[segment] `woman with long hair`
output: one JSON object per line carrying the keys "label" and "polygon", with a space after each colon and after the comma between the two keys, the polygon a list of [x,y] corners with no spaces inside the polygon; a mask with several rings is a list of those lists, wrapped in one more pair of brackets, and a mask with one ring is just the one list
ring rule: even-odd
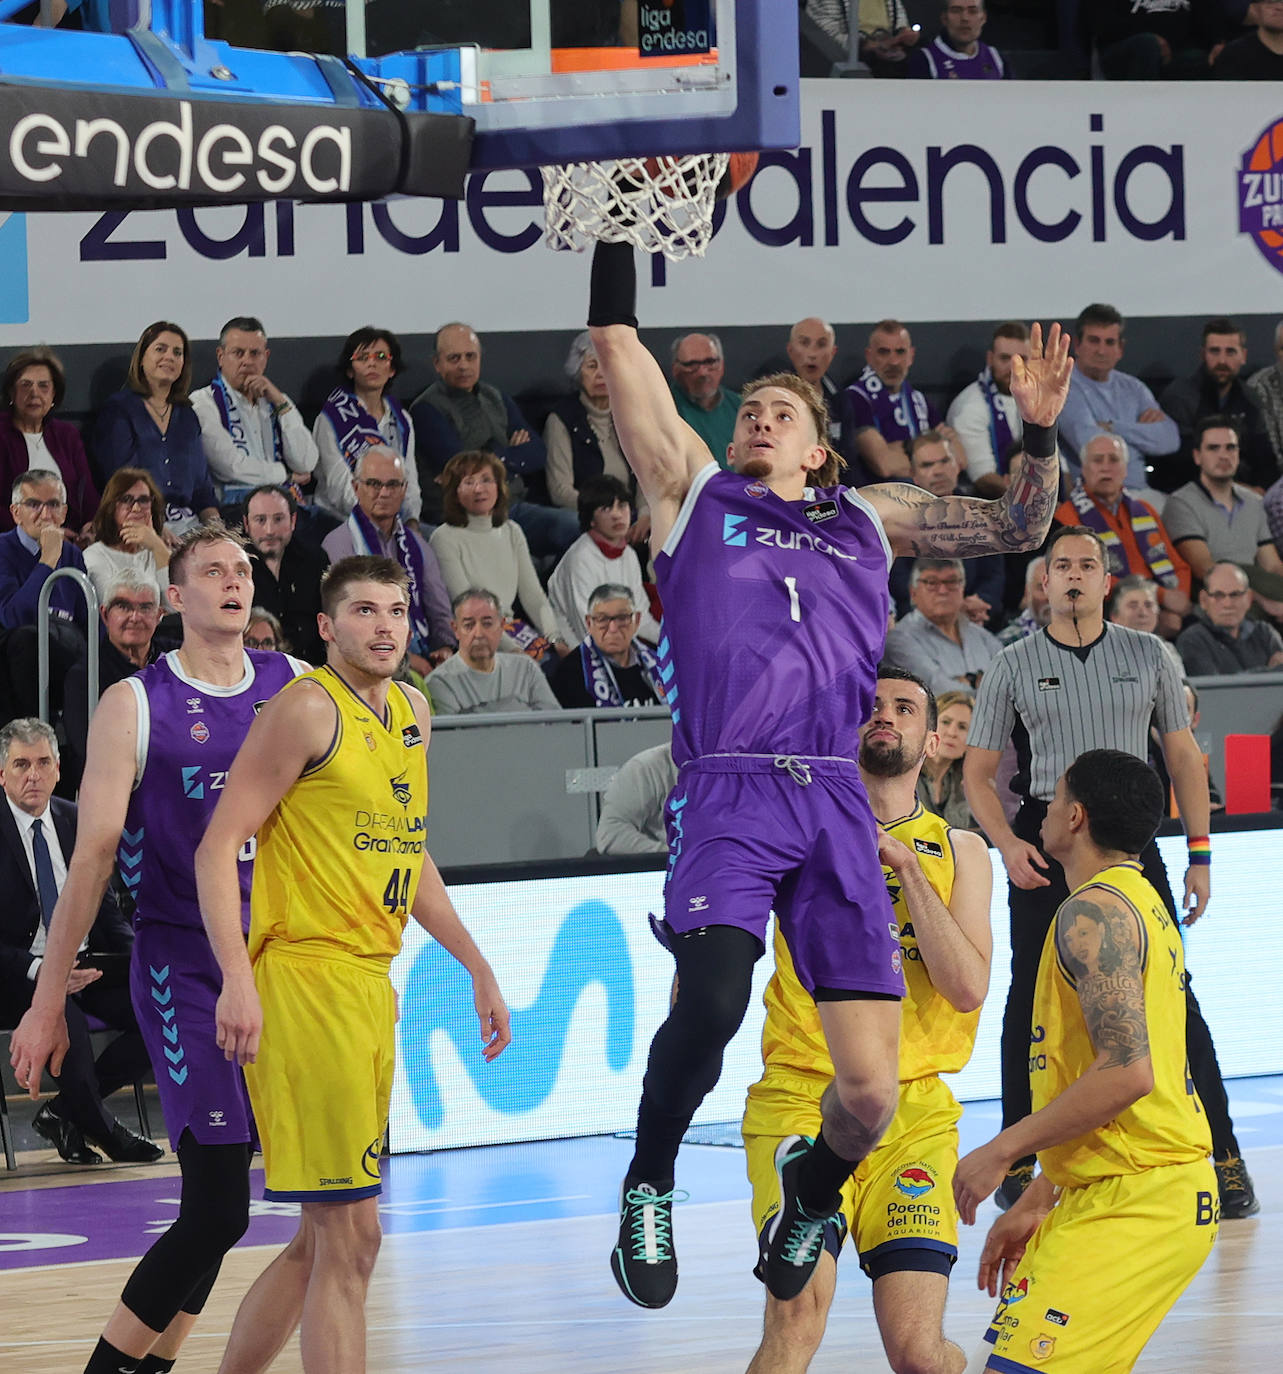
{"label": "woman with long hair", "polygon": [[935,756],[924,761],[917,788],[918,798],[927,809],[939,815],[949,824],[959,829],[979,830],[967,803],[962,781],[963,764],[975,698],[970,691],[958,690],[943,693],[937,698],[939,747]]}
{"label": "woman with long hair", "polygon": [[[439,562],[450,598],[471,587],[487,589],[498,598],[507,633],[522,651],[542,660],[550,647],[563,657],[578,639],[555,612],[540,583],[522,529],[508,517],[509,495],[504,465],[496,456],[481,449],[454,455],[444,467],[441,478],[445,523],[433,530],[429,543]],[[521,618],[513,613],[519,603]]]}
{"label": "woman with long hair", "polygon": [[199,422],[190,402],[191,361],[188,337],[181,327],[169,321],[156,321],[144,330],[131,355],[125,387],[109,398],[98,414],[94,438],[94,453],[103,472],[112,473],[123,467],[141,468],[150,473],[166,504],[166,528],[176,536],[218,517],[217,502],[204,453]]}
{"label": "woman with long hair", "polygon": [[85,566],[102,600],[120,575],[129,575],[154,582],[162,592],[168,583],[167,569],[171,551],[164,537],[165,521],[165,504],[160,491],[150,474],[143,468],[125,467],[119,469],[109,478],[93,523],[94,540],[84,551]]}

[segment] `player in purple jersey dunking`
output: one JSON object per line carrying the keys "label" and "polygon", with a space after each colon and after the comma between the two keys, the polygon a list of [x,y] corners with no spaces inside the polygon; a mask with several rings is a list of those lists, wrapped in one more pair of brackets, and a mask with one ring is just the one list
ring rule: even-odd
{"label": "player in purple jersey dunking", "polygon": [[[136,901],[131,987],[135,1010],[153,1063],[169,1138],[178,1155],[183,1181],[178,1219],[138,1263],[88,1364],[85,1374],[162,1374],[170,1369],[213,1285],[224,1255],[247,1229],[249,1210],[248,1168],[255,1138],[242,1071],[216,1046],[215,1009],[222,981],[200,918],[193,858],[235,756],[259,708],[306,666],[280,653],[246,653],[241,640],[252,607],[252,572],[242,539],[220,527],[205,527],[186,537],[170,561],[168,598],[183,620],[183,646],[105,692],[92,721],[80,805],[81,823],[67,878],[51,920],[46,954],[30,1010],[13,1036],[11,1057],[18,1082],[36,1094],[45,1062],[57,1073],[67,1044],[61,989],[116,861]],[[246,930],[253,841],[241,852],[240,883]]]}
{"label": "player in purple jersey dunking", "polygon": [[828,445],[825,406],[812,387],[791,373],[767,377],[745,387],[724,471],[677,412],[662,372],[636,335],[634,262],[630,246],[596,245],[589,321],[621,443],[650,506],[656,571],[665,612],[659,653],[673,718],[678,781],[667,806],[670,852],[663,931],[677,962],[677,993],[668,1017],[653,1038],[639,1111],[636,1151],[621,1189],[621,1222],[611,1268],[626,1297],[644,1307],[663,1307],[675,1292],[677,1271],[670,1224],[676,1154],[693,1114],[720,1074],[723,1049],[742,1022],[771,910],[782,924],[800,979],[816,1000],[836,1074],[823,1099],[823,1129],[812,1147],[791,1138],[777,1156],[782,1198],[761,1255],[768,1288],[781,1300],[797,1296],[812,1273],[842,1184],[878,1141],[895,1111],[901,976],[896,935],[877,852],[876,827],[856,767],[859,728],[869,716],[887,618],[887,571],[892,557],[905,554],[952,558],[1037,548],[1049,529],[1058,483],[1055,425],[1072,371],[1065,336],[1053,324],[1045,347],[1036,325],[1029,360],[1013,374],[1012,391],[1025,422],[1024,449],[1002,500],[938,496],[909,485],[879,484],[856,491],[837,485],[839,459]]}

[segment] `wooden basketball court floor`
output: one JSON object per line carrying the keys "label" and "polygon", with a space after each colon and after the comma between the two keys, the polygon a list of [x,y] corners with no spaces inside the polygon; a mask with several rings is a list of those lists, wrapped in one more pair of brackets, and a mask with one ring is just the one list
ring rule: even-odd
{"label": "wooden basketball court floor", "polygon": [[[675,1213],[682,1281],[674,1303],[656,1314],[632,1307],[617,1293],[607,1268],[617,1184],[632,1148],[626,1140],[602,1137],[395,1158],[388,1162],[383,1245],[369,1301],[369,1371],[380,1373],[522,1374],[740,1374],[755,1349],[761,1318],[762,1290],[750,1273],[754,1251],[739,1149],[684,1145],[678,1180],[693,1196]],[[20,1173],[0,1179],[0,1369],[35,1374],[78,1372],[138,1253],[175,1215],[176,1167],[70,1170],[47,1152],[23,1155]],[[1263,1209],[1255,1219],[1226,1223],[1211,1258],[1144,1353],[1137,1370],[1212,1374],[1280,1368],[1283,1336],[1279,1275],[1283,1254],[1283,1078],[1232,1081],[1231,1106]],[[229,1256],[207,1309],[176,1368],[182,1374],[215,1374],[238,1299],[295,1225],[289,1205],[258,1203],[247,1239]],[[847,1251],[825,1345],[811,1368],[817,1371],[885,1371],[866,1280]],[[988,1204],[976,1228],[963,1230],[945,1329],[970,1355],[976,1348],[995,1304],[974,1286],[979,1249],[994,1209]],[[999,1122],[995,1103],[968,1104],[963,1120],[963,1150],[989,1138]],[[295,1339],[273,1366],[284,1374],[302,1370]],[[1145,1283],[1146,1256],[1136,1255],[1134,1285]],[[1126,1306],[1130,1283],[1117,1293]]]}

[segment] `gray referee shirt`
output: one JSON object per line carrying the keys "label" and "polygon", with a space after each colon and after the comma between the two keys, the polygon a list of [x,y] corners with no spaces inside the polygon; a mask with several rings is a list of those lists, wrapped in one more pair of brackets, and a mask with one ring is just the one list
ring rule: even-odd
{"label": "gray referee shirt", "polygon": [[[1162,735],[1188,727],[1190,723],[1179,673],[1156,636],[1107,623],[1102,636],[1084,650],[1062,646],[1045,629],[1005,647],[994,659],[981,682],[968,735],[968,745],[1001,752],[1019,723],[1028,735],[1030,796],[1049,803],[1059,777],[1082,752],[1108,747],[1148,759],[1151,718]],[[1017,751],[1023,764],[1025,751],[1018,742]]]}

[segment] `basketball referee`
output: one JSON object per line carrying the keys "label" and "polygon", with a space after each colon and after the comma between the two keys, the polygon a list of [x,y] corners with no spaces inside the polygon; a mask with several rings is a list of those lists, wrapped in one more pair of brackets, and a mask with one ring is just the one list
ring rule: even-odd
{"label": "basketball referee", "polygon": [[[1062,867],[1038,849],[1040,827],[1060,776],[1083,752],[1113,748],[1146,760],[1151,720],[1156,724],[1190,850],[1185,877],[1182,924],[1190,925],[1203,914],[1210,892],[1209,802],[1206,768],[1192,732],[1179,674],[1155,636],[1104,622],[1103,605],[1109,581],[1107,555],[1100,537],[1083,527],[1061,527],[1048,542],[1044,580],[1052,617],[1046,629],[1006,647],[992,662],[980,685],[963,769],[966,795],[976,820],[1002,855],[1009,879],[1012,974],[1001,1039],[1004,1128],[1030,1113],[1029,1067],[1034,983],[1050,920],[1068,894]],[[1249,1216],[1259,1208],[1236,1141],[1214,1047],[1197,1002],[1186,983],[1187,1045],[1191,1076],[1210,1122],[1224,1217]],[[1001,751],[1013,739],[1019,765],[1011,787],[1024,798],[1012,825],[1008,824],[994,783]],[[1152,839],[1140,855],[1145,874],[1174,914],[1178,914],[1157,845]],[[1001,1208],[1013,1203],[1032,1177],[1033,1159],[1018,1160],[995,1196]]]}

